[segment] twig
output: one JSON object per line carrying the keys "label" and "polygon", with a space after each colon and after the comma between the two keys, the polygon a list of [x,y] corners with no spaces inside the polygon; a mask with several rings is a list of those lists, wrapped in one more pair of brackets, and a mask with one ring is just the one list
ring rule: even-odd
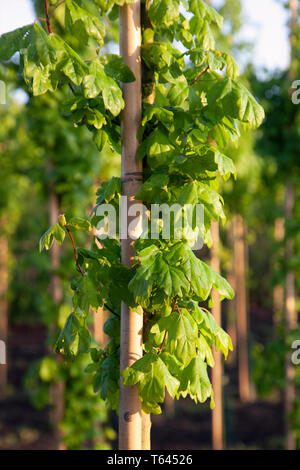
{"label": "twig", "polygon": [[49,14],[49,18],[51,18],[57,8],[66,2],[66,0],[63,0],[57,4],[52,10]]}
{"label": "twig", "polygon": [[[83,277],[86,277],[86,275],[82,269],[82,268],[78,260],[77,251],[76,247],[75,242],[71,233],[70,230],[66,224],[64,227],[66,230],[69,236],[72,243],[76,265],[79,271]],[[105,303],[104,302],[104,307],[114,315],[118,317],[118,318],[121,316],[114,311]]]}
{"label": "twig", "polygon": [[76,246],[72,235],[68,226],[65,226],[65,228],[71,240],[74,252],[74,254],[76,265],[79,271],[84,278],[86,275],[82,269],[80,264],[79,263],[78,259]]}
{"label": "twig", "polygon": [[120,317],[120,315],[114,311],[105,303],[104,302],[103,306],[114,315],[118,317],[119,319]]}
{"label": "twig", "polygon": [[201,309],[209,313],[211,313],[209,310],[201,306],[200,305],[200,309]]}
{"label": "twig", "polygon": [[201,77],[202,76],[208,71],[209,67],[210,66],[206,66],[195,78],[191,85],[192,86],[196,83],[198,82]]}
{"label": "twig", "polygon": [[183,314],[182,313],[179,307],[178,306],[177,304],[176,307],[178,311],[179,315]]}
{"label": "twig", "polygon": [[49,34],[53,33],[52,32],[50,21],[49,12],[48,4],[48,0],[45,0],[45,7],[46,21],[48,29]]}

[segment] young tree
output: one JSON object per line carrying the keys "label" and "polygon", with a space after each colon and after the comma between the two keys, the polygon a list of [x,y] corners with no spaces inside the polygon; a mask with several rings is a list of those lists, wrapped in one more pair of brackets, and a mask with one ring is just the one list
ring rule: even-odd
{"label": "young tree", "polygon": [[[188,2],[156,0],[146,2],[151,28],[140,24],[140,2],[119,0],[86,2],[67,0],[64,5],[68,32],[91,44],[88,59],[52,30],[46,2],[46,31],[36,23],[0,37],[0,56],[7,61],[16,50],[21,51],[24,74],[34,94],[42,94],[66,86],[70,87],[74,95],[65,108],[77,125],[84,124],[90,128],[100,149],[120,147],[120,113],[124,109],[122,119],[122,179],[114,178],[101,185],[91,223],[97,227],[105,225],[105,209],[118,209],[120,193],[130,208],[134,200],[143,201],[148,211],[151,223],[145,223],[143,235],[133,243],[127,237],[133,226],[122,222],[120,229],[122,248],[118,237],[101,239],[102,249],[94,242],[90,250],[75,249],[78,275],[72,284],[74,290],[73,307],[57,342],[57,349],[70,355],[90,350],[90,335],[86,323],[90,307],[97,308],[103,304],[113,313],[104,326],[111,339],[104,350],[92,351],[94,382],[113,409],[118,409],[121,377],[120,422],[120,448],[134,449],[149,446],[148,440],[142,437],[143,414],[160,413],[166,387],[172,397],[189,396],[197,403],[210,398],[213,407],[213,391],[207,372],[207,365],[213,366],[212,349],[213,344],[226,355],[232,347],[230,339],[213,317],[201,304],[210,299],[213,287],[224,298],[233,298],[233,292],[226,280],[193,254],[192,248],[199,237],[210,245],[210,223],[224,217],[222,200],[217,190],[217,176],[229,177],[235,170],[231,159],[220,151],[229,139],[238,139],[240,122],[253,128],[259,126],[264,116],[263,110],[238,78],[238,66],[230,54],[216,50],[211,25],[222,26],[222,17],[202,0]],[[108,10],[111,19],[118,15],[118,4],[120,9],[123,58],[130,68],[117,56],[99,54],[104,35],[103,18]],[[61,218],[41,239],[41,248],[50,248],[55,238],[61,243],[70,230],[79,229],[91,230],[90,221]],[[163,203],[169,208],[178,203],[174,221],[182,219],[182,208],[188,205],[192,215],[184,229],[176,230],[176,224],[164,223],[161,210],[155,218],[155,205]],[[149,90],[146,83],[141,83],[140,67],[141,59],[152,72],[155,80],[155,100],[151,105],[147,100]],[[199,204],[203,206],[204,218],[197,226],[194,222]],[[173,46],[174,38],[187,49],[183,52]],[[121,312],[121,338],[118,332]],[[125,83],[122,96],[120,82]],[[142,104],[141,91],[146,99]],[[171,229],[167,236],[163,229]]]}

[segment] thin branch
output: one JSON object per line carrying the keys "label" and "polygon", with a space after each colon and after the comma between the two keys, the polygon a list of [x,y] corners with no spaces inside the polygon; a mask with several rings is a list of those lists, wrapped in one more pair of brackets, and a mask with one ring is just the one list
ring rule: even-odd
{"label": "thin branch", "polygon": [[86,275],[82,269],[81,265],[79,263],[78,259],[76,246],[72,235],[68,227],[66,225],[65,228],[69,236],[72,243],[73,248],[74,252],[74,256],[76,264],[77,267],[82,276],[85,277]]}
{"label": "thin branch", "polygon": [[68,85],[73,94],[76,95],[75,91],[71,83],[69,81]]}
{"label": "thin branch", "polygon": [[[86,275],[82,269],[81,265],[80,265],[78,260],[77,251],[74,239],[67,225],[65,225],[65,228],[69,236],[72,243],[73,248],[74,252],[74,256],[77,268],[83,277],[86,277]],[[114,315],[118,317],[118,318],[121,316],[114,311],[105,303],[104,302],[104,307]]]}
{"label": "thin branch", "polygon": [[178,306],[177,304],[176,307],[178,311],[179,315],[183,314],[182,313],[179,307]]}
{"label": "thin branch", "polygon": [[202,76],[208,71],[209,67],[210,66],[206,66],[195,78],[191,85],[192,86],[196,83],[198,82],[201,77]]}
{"label": "thin branch", "polygon": [[104,302],[103,306],[114,315],[119,318],[120,318],[120,315],[114,311],[105,303]]}
{"label": "thin branch", "polygon": [[158,350],[158,354],[160,354],[162,350],[163,349],[167,334],[167,330],[166,329],[164,335],[161,345]]}
{"label": "thin branch", "polygon": [[48,4],[48,0],[45,0],[45,9],[46,21],[48,29],[49,34],[53,33],[52,32],[50,21],[49,12]]}
{"label": "thin branch", "polygon": [[66,0],[63,0],[57,4],[52,10],[49,14],[49,18],[51,18],[57,8],[66,2]]}

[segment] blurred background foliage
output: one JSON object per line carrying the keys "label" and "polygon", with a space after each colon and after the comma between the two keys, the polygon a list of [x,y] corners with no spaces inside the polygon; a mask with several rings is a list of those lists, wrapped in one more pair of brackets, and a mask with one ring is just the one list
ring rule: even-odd
{"label": "blurred background foliage", "polygon": [[[89,131],[83,127],[75,127],[63,114],[63,104],[69,95],[68,91],[36,97],[29,96],[18,72],[17,57],[12,62],[0,65],[0,79],[7,83],[8,104],[0,106],[0,150],[1,172],[0,199],[0,240],[7,240],[6,273],[9,279],[6,297],[9,326],[9,362],[6,396],[0,403],[0,430],[10,436],[0,446],[6,448],[29,447],[40,440],[34,430],[51,435],[51,385],[63,382],[63,411],[59,425],[61,442],[68,449],[92,448],[107,449],[114,444],[116,418],[94,392],[84,372],[89,359],[84,357],[69,363],[60,360],[49,352],[57,338],[58,330],[71,310],[71,296],[69,282],[75,270],[72,246],[65,243],[60,253],[60,263],[54,273],[48,254],[38,252],[38,240],[49,225],[49,192],[55,193],[60,211],[72,217],[88,215],[94,203],[97,184],[120,172],[120,154],[107,151],[100,154]],[[228,447],[283,448],[285,434],[284,423],[285,358],[294,340],[300,338],[300,328],[287,331],[284,320],[284,288],[288,271],[294,272],[297,313],[300,306],[300,172],[299,155],[300,129],[300,105],[293,104],[291,98],[293,77],[300,78],[300,24],[298,15],[291,39],[291,64],[287,71],[258,75],[250,62],[244,67],[242,77],[265,109],[267,119],[256,133],[243,133],[239,147],[230,141],[228,153],[235,160],[238,180],[221,183],[228,220],[221,230],[222,246],[220,250],[222,269],[227,276],[233,271],[233,220],[236,215],[242,216],[245,228],[244,240],[247,254],[245,275],[247,292],[249,370],[251,379],[251,396],[245,405],[240,402],[237,390],[238,361],[235,354],[226,366],[224,378],[225,422]],[[201,411],[179,403],[175,411],[167,402],[164,416],[153,423],[158,445],[168,446],[169,423],[184,428],[186,416],[197,414],[190,422],[191,430],[195,421],[198,427],[192,444],[198,448],[205,444],[209,422],[209,410]],[[224,18],[224,36],[218,38],[218,48],[231,51],[237,62],[246,52],[251,55],[252,45],[239,40],[240,27],[248,21],[243,17],[241,0],[225,0],[217,3]],[[289,420],[300,448],[300,398],[297,392]],[[109,33],[104,51],[115,51],[119,24],[112,14],[106,27]],[[224,323],[236,335],[236,309],[234,302],[224,308]],[[286,217],[284,204],[287,181],[294,185],[295,199],[292,214]],[[58,276],[62,289],[62,297],[58,303],[53,300],[49,287],[52,274]],[[64,35],[64,6],[57,8],[52,18],[54,29]],[[44,15],[42,0],[33,0],[37,18]],[[24,406],[29,407],[21,424],[16,424],[13,415],[21,414]],[[283,235],[277,239],[275,235],[276,221],[282,219]],[[274,290],[279,286],[282,293],[281,304],[274,304]],[[295,366],[295,388],[299,392],[300,378],[299,366]],[[263,436],[255,431],[265,419],[269,419]],[[285,250],[288,239],[293,241],[293,254],[287,257]],[[16,88],[27,94],[23,105],[16,97]],[[92,0],[78,0],[93,11],[95,6]],[[66,37],[75,48],[81,47],[75,37]],[[35,414],[28,401],[37,409],[46,410],[46,415]],[[88,241],[78,236],[77,246],[86,246]],[[289,3],[278,0],[284,7],[289,8]],[[23,334],[29,335],[27,341],[22,342]]]}

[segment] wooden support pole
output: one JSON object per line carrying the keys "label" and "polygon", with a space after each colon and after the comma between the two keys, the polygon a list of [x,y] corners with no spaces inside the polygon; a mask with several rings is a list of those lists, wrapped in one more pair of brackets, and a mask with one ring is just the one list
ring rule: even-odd
{"label": "wooden support pole", "polygon": [[[131,4],[120,7],[120,51],[125,63],[134,73],[136,80],[123,86],[123,94],[125,102],[125,108],[122,114],[122,195],[126,197],[128,208],[133,203],[133,199],[141,184],[142,176],[142,163],[136,158],[139,145],[137,135],[141,121],[141,22],[140,1],[136,0]],[[119,419],[119,450],[142,450],[142,418],[141,403],[139,399],[137,386],[124,386],[121,377]],[[122,302],[121,313],[121,327],[120,366],[121,372],[142,356],[142,342],[143,316],[134,312]],[[131,240],[127,238],[122,240],[122,263],[128,267],[133,263],[133,249]],[[122,204],[122,220],[126,220],[127,228],[130,221],[126,207]]]}
{"label": "wooden support pole", "polygon": [[[222,389],[223,367],[221,352],[220,351],[216,352],[214,348],[213,353],[215,364],[212,370],[212,383],[214,395],[215,407],[212,411],[212,446],[214,450],[223,450],[223,396]],[[219,240],[219,222],[213,222],[211,228],[211,232],[213,244],[211,250],[211,266],[216,272],[220,273]],[[221,326],[222,321],[221,314],[221,307],[220,296],[217,291],[213,290],[212,297],[214,305],[212,308],[212,313],[217,323]]]}
{"label": "wooden support pole", "polygon": [[239,395],[242,402],[250,401],[250,384],[249,375],[247,330],[248,326],[247,311],[247,305],[246,284],[245,279],[246,275],[245,270],[245,251],[244,228],[243,219],[241,215],[235,215],[233,221],[234,243],[234,256],[235,278],[235,287],[237,326],[238,365],[239,387]]}

